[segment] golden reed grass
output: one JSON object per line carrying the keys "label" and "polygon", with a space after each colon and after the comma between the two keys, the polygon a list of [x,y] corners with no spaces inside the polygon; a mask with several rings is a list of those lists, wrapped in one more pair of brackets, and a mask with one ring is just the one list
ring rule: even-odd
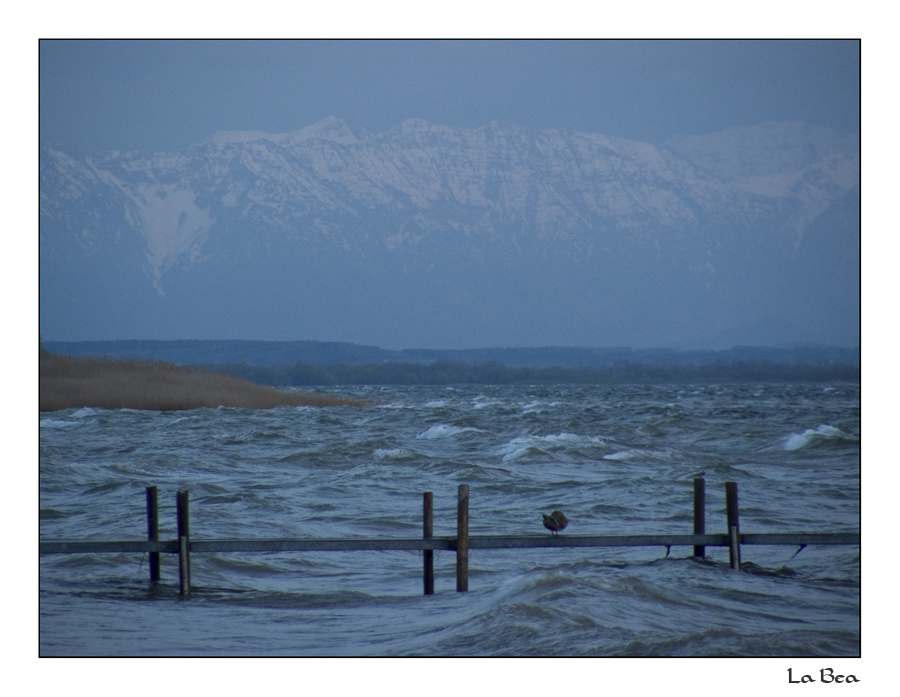
{"label": "golden reed grass", "polygon": [[50,353],[42,350],[40,354],[40,376],[39,397],[40,411],[52,411],[70,408],[92,407],[111,409],[126,408],[148,410],[180,410],[204,407],[239,407],[255,409],[268,409],[283,406],[362,406],[364,401],[334,396],[289,392],[256,384],[242,379],[162,362],[131,359],[81,358]]}

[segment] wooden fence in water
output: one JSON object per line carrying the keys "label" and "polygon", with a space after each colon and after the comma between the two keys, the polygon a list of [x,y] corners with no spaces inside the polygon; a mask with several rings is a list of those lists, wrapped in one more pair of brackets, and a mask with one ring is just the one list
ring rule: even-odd
{"label": "wooden fence in water", "polygon": [[468,549],[500,549],[641,546],[665,546],[668,552],[672,546],[693,546],[693,556],[704,557],[706,547],[728,547],[732,569],[741,570],[741,545],[787,545],[803,547],[810,545],[860,545],[860,533],[801,533],[749,534],[740,532],[737,487],[735,482],[725,482],[727,533],[705,534],[705,480],[697,477],[694,481],[694,509],[693,534],[661,534],[606,536],[584,535],[469,535],[469,485],[461,484],[458,489],[457,536],[434,537],[433,532],[433,492],[425,492],[423,498],[423,536],[419,538],[349,538],[191,539],[189,523],[189,491],[178,491],[176,500],[177,522],[177,539],[160,541],[157,495],[157,487],[146,487],[148,540],[40,540],[39,554],[149,553],[150,582],[160,581],[159,553],[178,554],[180,593],[188,597],[191,588],[190,557],[192,553],[356,551],[414,550],[423,552],[423,585],[425,595],[434,594],[433,550],[456,551],[457,592],[468,591]]}

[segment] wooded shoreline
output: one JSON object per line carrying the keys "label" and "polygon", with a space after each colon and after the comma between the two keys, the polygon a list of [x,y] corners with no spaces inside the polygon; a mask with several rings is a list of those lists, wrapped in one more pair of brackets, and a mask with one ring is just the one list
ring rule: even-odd
{"label": "wooded shoreline", "polygon": [[41,350],[39,364],[39,407],[41,412],[86,407],[111,409],[180,410],[208,407],[239,407],[257,409],[267,409],[285,406],[362,406],[365,401],[329,395],[289,392],[258,384],[233,376],[213,373],[197,368],[178,366],[170,363],[132,359],[82,358],[56,354]]}
{"label": "wooded shoreline", "polygon": [[438,360],[426,365],[409,363],[355,364],[344,363],[323,365],[298,362],[290,365],[272,366],[242,364],[210,364],[203,366],[209,371],[238,377],[260,384],[278,386],[397,385],[514,384],[591,384],[608,385],[631,384],[686,384],[786,382],[860,382],[860,367],[846,363],[824,364],[780,364],[767,361],[719,361],[705,365],[683,364],[679,365],[628,363],[601,368],[583,367],[510,367],[499,362],[473,363],[464,361]]}

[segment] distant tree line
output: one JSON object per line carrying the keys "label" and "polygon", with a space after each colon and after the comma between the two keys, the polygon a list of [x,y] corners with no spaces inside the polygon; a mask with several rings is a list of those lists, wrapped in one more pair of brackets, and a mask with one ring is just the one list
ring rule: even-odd
{"label": "distant tree line", "polygon": [[848,348],[816,346],[774,347],[736,346],[726,350],[694,350],[564,347],[457,349],[416,349],[390,350],[342,342],[217,340],[118,340],[112,341],[59,342],[42,341],[42,347],[54,353],[78,356],[102,356],[166,361],[182,365],[225,364],[243,363],[268,366],[292,365],[296,362],[330,365],[344,363],[357,365],[366,364],[404,363],[430,365],[437,361],[455,361],[479,365],[495,362],[512,367],[539,367],[560,366],[572,368],[585,367],[600,369],[624,364],[673,365],[704,365],[718,361],[767,361],[780,364],[801,364],[822,365],[839,363],[860,364],[860,347]]}
{"label": "distant tree line", "polygon": [[847,363],[821,364],[781,364],[761,360],[739,361],[721,361],[700,365],[688,364],[666,365],[627,363],[601,368],[530,367],[510,367],[497,361],[482,363],[447,360],[438,360],[428,365],[409,363],[353,364],[343,363],[326,365],[300,362],[277,366],[262,366],[245,364],[215,364],[202,366],[208,371],[227,374],[261,384],[275,386],[386,385],[511,384],[625,384],[759,382],[859,382],[860,367]]}

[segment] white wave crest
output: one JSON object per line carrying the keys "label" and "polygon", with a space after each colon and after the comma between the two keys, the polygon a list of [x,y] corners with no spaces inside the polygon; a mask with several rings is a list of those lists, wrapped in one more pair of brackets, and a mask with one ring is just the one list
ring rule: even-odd
{"label": "white wave crest", "polygon": [[605,455],[603,459],[619,461],[625,461],[642,455],[642,451],[631,449],[633,450],[621,451]]}
{"label": "white wave crest", "polygon": [[40,420],[40,428],[45,428],[60,429],[73,427],[78,425],[74,422],[58,419],[46,418]]}
{"label": "white wave crest", "polygon": [[473,403],[473,409],[482,409],[486,407],[493,406],[502,405],[503,402],[496,400],[488,400],[483,398],[479,396]]}
{"label": "white wave crest", "polygon": [[796,450],[807,446],[815,440],[819,440],[831,438],[842,438],[847,436],[839,429],[829,425],[820,425],[815,429],[807,429],[801,434],[797,434],[793,433],[788,436],[783,446],[785,450]]}
{"label": "white wave crest", "polygon": [[679,457],[677,453],[671,450],[658,450],[631,449],[608,454],[603,456],[603,459],[617,461],[636,461],[642,463],[669,463],[678,461]]}
{"label": "white wave crest", "polygon": [[373,457],[374,460],[399,460],[408,459],[415,456],[413,452],[405,448],[383,449],[379,449],[374,450]]}
{"label": "white wave crest", "polygon": [[460,433],[473,431],[476,432],[481,432],[480,429],[469,427],[459,427],[443,424],[436,424],[416,436],[417,439],[436,439],[454,436]]}
{"label": "white wave crest", "polygon": [[507,443],[499,449],[499,454],[503,455],[502,461],[506,462],[515,459],[527,453],[532,447],[530,438],[515,438]]}
{"label": "white wave crest", "polygon": [[502,454],[504,462],[518,458],[532,450],[543,451],[550,451],[571,445],[584,443],[603,444],[603,440],[598,437],[590,437],[565,432],[543,436],[528,436],[514,438],[499,448],[498,454]]}
{"label": "white wave crest", "polygon": [[522,415],[547,413],[552,408],[557,406],[561,403],[557,401],[547,403],[537,400],[535,400],[523,407]]}

